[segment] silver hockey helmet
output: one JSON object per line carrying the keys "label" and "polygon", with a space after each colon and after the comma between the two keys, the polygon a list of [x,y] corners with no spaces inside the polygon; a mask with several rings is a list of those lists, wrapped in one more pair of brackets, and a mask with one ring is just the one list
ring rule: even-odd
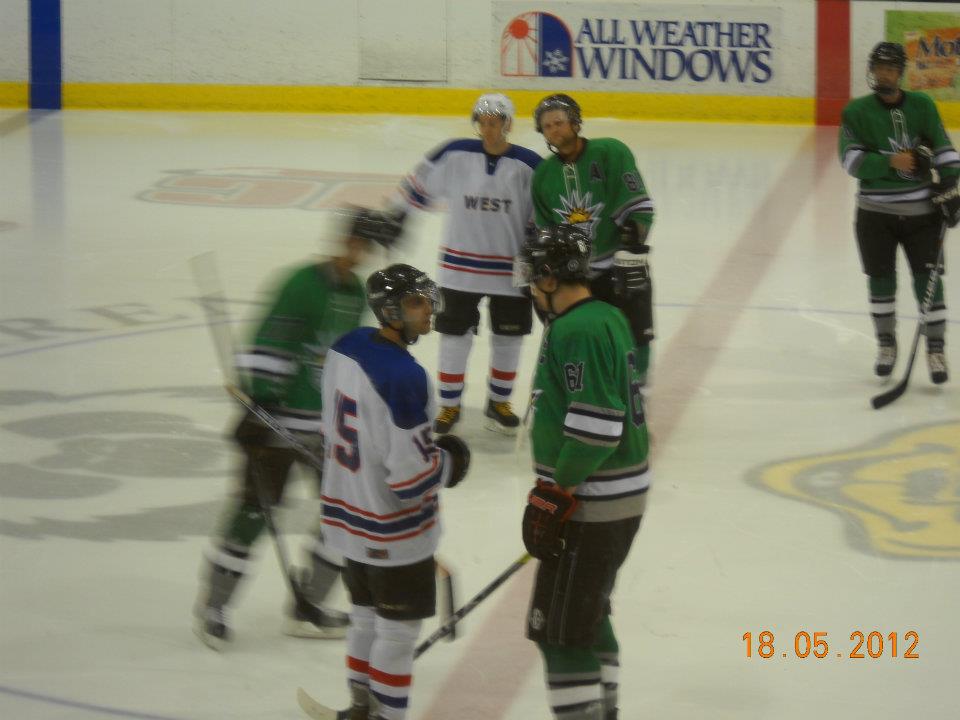
{"label": "silver hockey helmet", "polygon": [[473,109],[471,118],[474,123],[478,121],[481,116],[488,115],[500,117],[504,119],[504,131],[508,130],[512,124],[512,121],[515,114],[515,109],[513,103],[506,95],[499,93],[490,93],[481,95],[476,102]]}

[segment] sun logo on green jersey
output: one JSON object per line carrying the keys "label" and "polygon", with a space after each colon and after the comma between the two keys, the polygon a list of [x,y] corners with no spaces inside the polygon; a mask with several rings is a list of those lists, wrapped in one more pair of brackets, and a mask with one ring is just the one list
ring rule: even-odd
{"label": "sun logo on green jersey", "polygon": [[594,237],[594,228],[601,219],[600,215],[605,204],[601,201],[594,203],[591,191],[582,193],[576,188],[570,190],[569,197],[562,194],[559,198],[563,208],[554,208],[554,212],[560,217],[559,222],[584,226],[590,237]]}

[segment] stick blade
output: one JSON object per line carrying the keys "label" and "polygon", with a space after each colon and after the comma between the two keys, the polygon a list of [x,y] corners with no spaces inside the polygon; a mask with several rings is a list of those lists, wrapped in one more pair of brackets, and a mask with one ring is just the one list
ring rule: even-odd
{"label": "stick blade", "polygon": [[298,688],[297,695],[298,703],[303,711],[314,720],[339,720],[349,717],[349,711],[342,712],[330,708],[318,702],[312,697],[302,688]]}
{"label": "stick blade", "polygon": [[879,410],[895,401],[905,393],[907,386],[906,378],[888,391],[875,396],[871,400],[871,404],[873,408]]}
{"label": "stick blade", "polygon": [[[445,570],[442,574],[444,581],[445,588],[444,607],[442,624],[450,620],[454,615],[457,604],[454,579],[452,574],[449,570]],[[457,629],[455,625],[448,636],[447,640],[452,643],[457,637]]]}

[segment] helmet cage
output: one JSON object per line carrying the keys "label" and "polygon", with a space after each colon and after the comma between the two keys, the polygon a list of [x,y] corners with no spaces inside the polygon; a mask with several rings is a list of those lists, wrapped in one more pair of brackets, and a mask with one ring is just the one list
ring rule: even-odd
{"label": "helmet cage", "polygon": [[429,300],[434,314],[440,313],[443,308],[442,297],[436,284],[424,273],[409,265],[397,264],[371,274],[367,282],[367,291],[368,303],[380,324],[407,323],[402,303],[406,297],[417,295],[423,296]]}
{"label": "helmet cage", "polygon": [[582,117],[581,110],[577,102],[571,96],[564,94],[555,94],[546,97],[539,102],[534,111],[535,130],[539,133],[543,133],[541,118],[547,112],[555,110],[562,110],[566,113],[569,124],[580,126],[582,123]]}
{"label": "helmet cage", "polygon": [[906,68],[907,58],[906,53],[902,45],[892,42],[881,42],[876,45],[870,53],[866,75],[868,87],[879,94],[895,94],[896,88],[880,85],[875,74],[876,65],[885,65],[895,67],[899,70],[900,76],[897,83],[897,88],[902,79]]}

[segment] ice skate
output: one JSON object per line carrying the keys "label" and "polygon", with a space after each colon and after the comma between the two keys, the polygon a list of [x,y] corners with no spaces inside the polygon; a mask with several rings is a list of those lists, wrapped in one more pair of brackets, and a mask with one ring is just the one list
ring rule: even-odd
{"label": "ice skate", "polygon": [[229,626],[225,609],[221,607],[204,606],[195,613],[194,631],[197,636],[205,645],[218,652],[222,650],[226,643],[232,640],[232,632]]}
{"label": "ice skate", "polygon": [[948,378],[948,372],[943,342],[930,342],[927,346],[927,359],[929,372],[931,380],[934,384],[942,384],[947,382]]}
{"label": "ice skate", "polygon": [[883,343],[879,345],[877,357],[874,370],[876,375],[880,377],[887,377],[891,374],[896,363],[898,351],[896,343]]}
{"label": "ice skate", "polygon": [[436,434],[445,434],[450,432],[453,427],[460,420],[461,409],[459,405],[454,406],[446,406],[441,408],[434,425],[434,430]]}
{"label": "ice skate", "polygon": [[513,413],[509,402],[497,402],[489,399],[485,412],[485,416],[484,427],[489,430],[506,435],[512,436],[516,435],[520,422],[519,417]]}
{"label": "ice skate", "polygon": [[345,639],[349,623],[349,616],[345,613],[319,605],[304,603],[293,604],[288,608],[283,627],[284,634],[295,637],[313,639]]}

